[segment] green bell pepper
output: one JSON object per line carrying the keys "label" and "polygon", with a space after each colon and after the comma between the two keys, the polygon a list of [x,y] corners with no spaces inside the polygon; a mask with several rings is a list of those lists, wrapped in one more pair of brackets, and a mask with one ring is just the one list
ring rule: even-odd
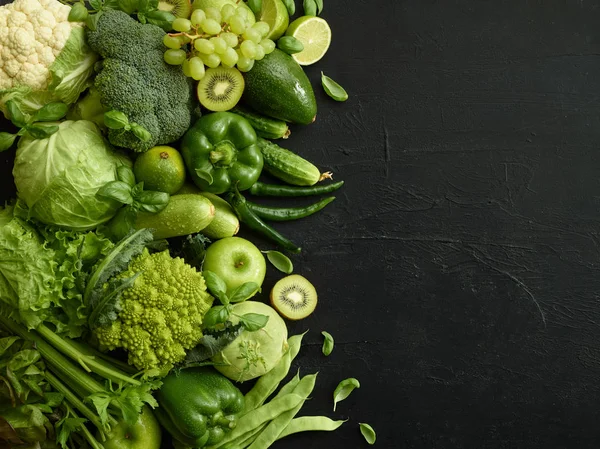
{"label": "green bell pepper", "polygon": [[248,189],[258,180],[263,167],[263,157],[257,141],[257,135],[249,122],[244,118],[236,114],[228,112],[216,112],[201,117],[184,135],[180,148],[187,168],[195,184],[203,191],[218,194],[224,193],[232,189],[235,183],[240,191]]}
{"label": "green bell pepper", "polygon": [[193,367],[174,372],[166,376],[160,389],[155,395],[160,407],[155,409],[155,415],[163,427],[180,446],[196,448],[201,448],[219,443],[230,430],[234,428],[237,422],[237,416],[244,408],[244,395],[225,377],[211,368],[205,367]]}

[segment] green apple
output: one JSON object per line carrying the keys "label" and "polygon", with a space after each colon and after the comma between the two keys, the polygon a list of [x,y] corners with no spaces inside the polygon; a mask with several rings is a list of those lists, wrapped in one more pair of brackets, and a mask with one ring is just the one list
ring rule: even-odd
{"label": "green apple", "polygon": [[107,440],[102,443],[105,449],[160,449],[161,445],[161,429],[157,420],[148,407],[144,407],[138,421],[132,425],[121,422],[112,428],[110,433],[107,434]]}
{"label": "green apple", "polygon": [[264,256],[258,248],[251,242],[245,239],[238,237],[229,237],[217,241],[213,243],[207,248],[205,258],[203,265],[203,270],[211,271],[218,275],[226,284],[228,294],[244,283],[253,282],[261,286],[264,280],[266,272],[266,264]]}

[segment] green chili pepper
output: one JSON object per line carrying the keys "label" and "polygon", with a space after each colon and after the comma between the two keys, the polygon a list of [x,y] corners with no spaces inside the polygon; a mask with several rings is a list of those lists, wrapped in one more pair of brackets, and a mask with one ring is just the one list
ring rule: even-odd
{"label": "green chili pepper", "polygon": [[283,208],[261,205],[247,201],[248,208],[255,213],[258,217],[266,220],[279,221],[291,221],[309,216],[319,211],[336,198],[334,197],[328,197],[308,206],[303,207]]}
{"label": "green chili pepper", "polygon": [[253,212],[248,208],[246,200],[244,196],[240,194],[239,190],[236,188],[234,192],[230,192],[227,197],[228,202],[230,203],[236,214],[242,223],[246,224],[249,228],[261,234],[270,239],[282,247],[293,252],[300,252],[301,248],[296,245],[291,241],[283,236],[271,227],[265,223]]}
{"label": "green chili pepper", "polygon": [[303,187],[269,184],[261,182],[256,182],[250,187],[249,191],[252,195],[261,196],[297,197],[302,196],[308,196],[319,195],[332,192],[338,190],[344,183],[344,181],[339,181],[334,183],[321,185],[307,186]]}

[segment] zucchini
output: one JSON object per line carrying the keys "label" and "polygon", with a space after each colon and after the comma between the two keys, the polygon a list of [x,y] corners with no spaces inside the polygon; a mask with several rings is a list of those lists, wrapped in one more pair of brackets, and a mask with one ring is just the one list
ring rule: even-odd
{"label": "zucchini", "polygon": [[215,207],[206,197],[195,194],[181,194],[171,196],[167,205],[161,212],[154,214],[142,212],[138,213],[135,225],[136,229],[149,228],[154,230],[154,237],[157,239],[168,238],[191,234],[199,232],[208,226],[213,220],[215,216]]}
{"label": "zucchini", "polygon": [[318,168],[313,164],[294,153],[262,138],[258,138],[258,143],[263,155],[264,165],[264,169],[269,173],[281,180],[289,184],[300,186],[311,186],[322,180],[332,176],[329,172],[321,174]]}
{"label": "zucchini", "polygon": [[280,138],[287,139],[291,133],[286,122],[284,121],[264,116],[247,108],[238,105],[230,111],[247,119],[256,132],[258,136],[269,139],[278,139]]}

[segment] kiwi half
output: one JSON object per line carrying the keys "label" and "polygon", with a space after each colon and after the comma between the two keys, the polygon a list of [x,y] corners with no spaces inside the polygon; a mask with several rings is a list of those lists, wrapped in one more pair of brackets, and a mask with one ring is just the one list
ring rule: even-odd
{"label": "kiwi half", "polygon": [[239,70],[232,68],[218,67],[207,69],[205,75],[199,82],[197,88],[197,93],[200,103],[206,108],[212,111],[227,111],[234,107],[239,101],[244,89],[244,79]]}
{"label": "kiwi half", "polygon": [[294,274],[283,278],[275,284],[270,294],[271,305],[283,316],[291,320],[299,320],[308,316],[315,310],[317,303],[317,293],[313,285],[307,279],[302,276]]}
{"label": "kiwi half", "polygon": [[172,13],[175,17],[182,18],[189,18],[192,11],[192,6],[190,0],[159,0],[158,5],[158,10]]}

